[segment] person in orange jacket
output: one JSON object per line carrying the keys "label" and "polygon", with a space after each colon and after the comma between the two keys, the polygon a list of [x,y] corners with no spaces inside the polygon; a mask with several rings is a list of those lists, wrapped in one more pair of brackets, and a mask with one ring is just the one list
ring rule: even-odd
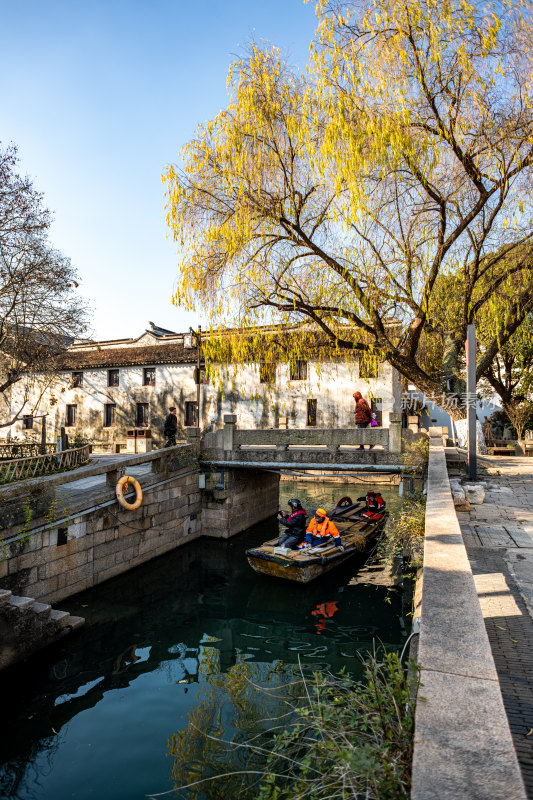
{"label": "person in orange jacket", "polygon": [[306,535],[306,543],[301,547],[312,547],[324,543],[325,539],[330,536],[334,538],[335,543],[341,552],[345,551],[341,542],[340,534],[333,522],[328,518],[326,510],[322,508],[318,508],[315,512],[314,516],[307,528]]}
{"label": "person in orange jacket", "polygon": [[326,623],[328,618],[332,618],[338,610],[337,602],[332,601],[331,601],[316,605],[316,609],[310,612],[313,616],[317,617],[317,621],[316,625],[318,634],[321,634],[326,628]]}

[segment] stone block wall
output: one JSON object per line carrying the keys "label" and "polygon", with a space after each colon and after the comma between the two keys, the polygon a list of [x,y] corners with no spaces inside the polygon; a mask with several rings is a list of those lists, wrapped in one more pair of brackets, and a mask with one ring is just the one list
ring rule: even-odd
{"label": "stone block wall", "polygon": [[203,491],[202,532],[208,536],[218,538],[228,538],[275,514],[279,507],[279,474],[251,469],[232,469],[212,472],[206,476],[206,487]]}
{"label": "stone block wall", "polygon": [[85,620],[81,617],[73,616],[69,612],[52,609],[51,604],[44,604],[27,597],[14,596],[11,591],[0,589],[0,670],[70,633],[83,625]]}
{"label": "stone block wall", "polygon": [[[197,471],[184,468],[176,475],[157,486],[146,488],[142,506],[134,511],[124,510],[116,504],[86,512],[81,512],[59,528],[30,532],[24,540],[4,547],[3,560],[0,560],[0,588],[50,603],[57,602],[137,566],[205,533],[201,525],[202,513]],[[39,519],[33,519],[32,527],[39,528]]]}

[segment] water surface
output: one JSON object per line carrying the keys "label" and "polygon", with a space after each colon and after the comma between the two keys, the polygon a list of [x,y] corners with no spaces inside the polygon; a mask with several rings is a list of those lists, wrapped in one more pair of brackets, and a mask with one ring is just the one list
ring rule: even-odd
{"label": "water surface", "polygon": [[[243,550],[273,536],[279,526],[271,519],[226,542],[202,539],[63,603],[63,607],[86,618],[86,629],[2,675],[2,727],[0,737],[0,796],[10,800],[132,800],[173,788],[173,775],[181,784],[244,763],[242,751],[231,751],[227,741],[245,741],[281,713],[278,696],[296,669],[310,675],[315,668],[361,670],[357,653],[370,650],[377,639],[390,647],[400,647],[405,639],[405,597],[381,565],[364,566],[358,559],[305,587],[254,574],[246,562]],[[365,494],[364,486],[282,482],[280,505],[285,508],[288,497],[299,496],[310,511],[320,504],[330,508],[340,496]],[[178,796],[198,800],[236,796],[230,784],[202,785]],[[388,500],[397,503],[397,488],[382,492]]]}

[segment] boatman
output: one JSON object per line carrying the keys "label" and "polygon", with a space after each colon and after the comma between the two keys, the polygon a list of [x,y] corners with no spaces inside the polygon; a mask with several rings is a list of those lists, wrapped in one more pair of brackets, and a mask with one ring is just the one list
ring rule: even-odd
{"label": "boatman", "polygon": [[372,520],[378,520],[382,518],[386,503],[381,494],[371,490],[369,490],[366,496],[357,498],[358,501],[366,501],[366,510],[360,515]]}
{"label": "boatman", "polygon": [[314,516],[309,525],[306,532],[306,542],[303,548],[316,546],[324,543],[327,538],[333,537],[335,543],[341,552],[344,552],[339,532],[333,522],[327,516],[326,510],[322,508],[318,508],[315,512]]}

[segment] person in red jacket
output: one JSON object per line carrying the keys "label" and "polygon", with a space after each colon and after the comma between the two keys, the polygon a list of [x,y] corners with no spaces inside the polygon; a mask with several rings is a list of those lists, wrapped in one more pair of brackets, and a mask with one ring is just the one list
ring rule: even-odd
{"label": "person in red jacket", "polygon": [[[353,395],[355,402],[355,423],[357,428],[364,429],[368,427],[372,420],[372,412],[371,408],[367,402],[362,396],[360,392],[356,391]],[[360,445],[358,449],[360,450],[364,450],[364,445]],[[369,449],[372,449],[373,445],[370,445]]]}
{"label": "person in red jacket", "polygon": [[359,497],[357,500],[366,502],[366,510],[360,515],[370,519],[377,520],[381,519],[386,506],[386,502],[382,497],[380,493],[372,490],[369,490],[366,496]]}

